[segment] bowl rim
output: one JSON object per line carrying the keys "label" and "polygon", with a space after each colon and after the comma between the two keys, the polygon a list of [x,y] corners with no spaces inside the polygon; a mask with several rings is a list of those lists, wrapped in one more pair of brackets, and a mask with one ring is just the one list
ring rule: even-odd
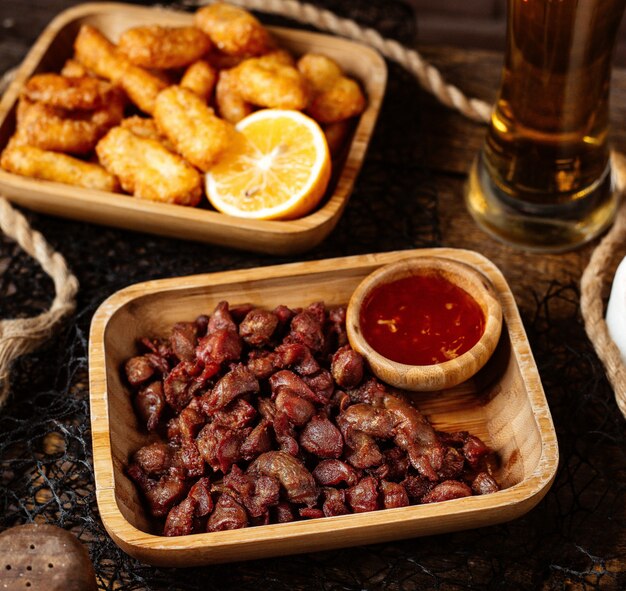
{"label": "bowl rim", "polygon": [[[373,372],[380,378],[397,387],[417,392],[442,390],[455,386],[476,374],[485,364],[494,352],[499,340],[502,328],[502,307],[492,284],[488,278],[473,267],[463,262],[436,256],[427,256],[406,259],[388,264],[379,268],[363,279],[353,293],[347,308],[346,328],[351,346],[368,360]],[[427,274],[433,271],[444,276],[447,280],[463,290],[479,305],[485,317],[485,326],[482,334],[476,343],[467,351],[453,359],[434,364],[419,365],[407,364],[390,359],[379,352],[365,339],[360,328],[360,310],[365,300],[377,287],[391,283],[406,277]],[[454,280],[459,277],[463,277],[472,289],[471,293]],[[476,298],[477,292],[482,297]],[[384,377],[379,372],[384,373]]]}

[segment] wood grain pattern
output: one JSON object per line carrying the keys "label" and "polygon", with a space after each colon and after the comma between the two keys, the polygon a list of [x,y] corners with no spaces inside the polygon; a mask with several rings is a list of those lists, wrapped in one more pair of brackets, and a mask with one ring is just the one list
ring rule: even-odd
{"label": "wood grain pattern", "polygon": [[[292,254],[308,250],[323,240],[336,225],[347,203],[360,168],[382,103],[387,75],[385,62],[377,52],[363,45],[328,35],[278,28],[271,28],[278,44],[298,55],[310,51],[322,53],[336,60],[347,73],[360,81],[368,97],[368,107],[359,119],[344,161],[338,162],[328,190],[328,195],[316,211],[300,219],[289,221],[258,221],[231,217],[209,209],[188,208],[174,205],[144,201],[117,194],[90,190],[23,177],[0,170],[0,190],[15,203],[48,214],[140,231],[273,254]],[[50,23],[33,47],[18,70],[16,77],[0,103],[0,150],[4,148],[15,127],[15,109],[20,90],[28,78],[37,72],[58,71],[66,59],[73,54],[72,44],[80,26],[85,23],[94,26],[115,41],[124,29],[141,24],[183,25],[192,23],[192,14],[123,4],[104,3],[80,5],[65,11]]]}
{"label": "wood grain pattern", "polygon": [[[106,530],[125,551],[143,561],[157,565],[187,566],[319,550],[472,528],[510,520],[530,510],[545,495],[555,475],[558,459],[557,443],[551,417],[524,329],[511,291],[499,270],[479,253],[445,248],[375,254],[148,282],[127,288],[106,299],[93,318],[90,336],[90,393],[93,449],[98,505]],[[322,298],[329,306],[345,304],[356,286],[366,275],[385,264],[415,256],[437,256],[464,262],[479,271],[492,283],[502,306],[504,325],[499,345],[489,363],[471,380],[443,393],[420,393],[418,405],[437,429],[473,431],[498,452],[501,462],[497,477],[504,488],[498,493],[427,505],[175,538],[154,535],[155,530],[144,511],[136,489],[123,472],[130,455],[149,440],[149,436],[139,428],[120,371],[123,361],[135,353],[138,336],[166,335],[173,322],[192,319],[211,310],[223,298],[234,304],[251,303],[271,308],[280,303],[298,307]]]}
{"label": "wood grain pattern", "polygon": [[96,591],[97,587],[95,574],[87,550],[73,534],[57,526],[46,524],[27,524],[7,529],[0,534],[0,582],[3,590],[14,591],[28,589],[32,591]]}

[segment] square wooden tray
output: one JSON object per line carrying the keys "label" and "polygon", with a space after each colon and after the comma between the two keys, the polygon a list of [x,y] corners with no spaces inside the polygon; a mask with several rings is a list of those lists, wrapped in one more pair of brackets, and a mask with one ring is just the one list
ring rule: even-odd
{"label": "square wooden tray", "polygon": [[[291,221],[260,221],[235,218],[209,209],[193,208],[139,200],[123,195],[86,189],[19,176],[0,169],[0,191],[11,200],[22,206],[48,214],[134,230],[273,254],[290,254],[302,252],[320,243],[335,227],[349,199],[375,125],[383,98],[387,75],[386,64],[379,54],[367,46],[336,37],[292,29],[270,28],[279,44],[297,55],[310,51],[319,52],[336,60],[348,74],[361,82],[368,99],[367,109],[358,120],[349,148],[337,164],[327,195],[319,208],[310,215]],[[98,27],[109,38],[116,40],[122,31],[133,26],[150,24],[173,25],[189,25],[192,21],[192,14],[162,9],[112,3],[82,4],[63,12],[50,23],[34,45],[17,72],[14,80],[0,102],[0,151],[5,147],[15,128],[15,111],[20,91],[24,83],[36,72],[58,71],[73,52],[73,42],[82,23]]]}
{"label": "square wooden tray", "polygon": [[[187,566],[314,551],[473,528],[510,520],[524,514],[542,499],[554,479],[558,461],[557,441],[549,410],[525,332],[512,294],[501,272],[485,257],[474,252],[444,248],[384,253],[153,281],[132,286],[113,294],[96,312],[91,327],[89,354],[91,418],[97,499],[101,517],[109,534],[123,550],[145,562],[157,565]],[[136,488],[123,472],[130,456],[151,438],[138,424],[120,371],[124,361],[135,354],[138,337],[165,335],[175,322],[194,319],[198,314],[210,312],[218,301],[226,299],[233,305],[250,303],[271,308],[282,303],[296,308],[321,299],[331,306],[345,303],[360,280],[381,265],[409,257],[432,255],[451,258],[474,266],[493,284],[502,304],[504,323],[501,340],[490,362],[471,380],[445,392],[414,395],[417,404],[438,430],[467,430],[479,436],[498,453],[501,462],[496,476],[504,489],[496,493],[425,505],[174,538],[154,535],[155,529],[145,512]]]}

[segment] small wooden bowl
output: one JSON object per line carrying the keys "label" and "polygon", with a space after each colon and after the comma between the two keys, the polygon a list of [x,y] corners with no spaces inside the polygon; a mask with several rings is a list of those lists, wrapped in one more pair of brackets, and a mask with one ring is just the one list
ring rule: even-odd
{"label": "small wooden bowl", "polygon": [[[467,380],[483,367],[494,351],[499,340],[502,327],[502,310],[493,288],[486,277],[468,265],[450,259],[435,257],[420,257],[401,261],[382,267],[366,277],[355,290],[349,302],[346,321],[348,337],[352,347],[367,359],[374,374],[383,381],[398,388],[414,391],[437,391],[453,387]],[[364,301],[375,288],[409,276],[434,275],[441,276],[464,290],[478,303],[484,315],[486,328],[477,343],[466,352],[451,360],[431,365],[409,365],[391,360],[377,352],[364,338],[360,325],[360,312]]]}

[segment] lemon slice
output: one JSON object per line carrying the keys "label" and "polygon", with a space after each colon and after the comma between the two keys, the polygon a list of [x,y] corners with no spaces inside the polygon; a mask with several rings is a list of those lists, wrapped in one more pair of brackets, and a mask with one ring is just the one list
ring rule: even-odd
{"label": "lemon slice", "polygon": [[328,146],[323,132],[315,121],[298,111],[273,109],[259,110],[240,121],[236,127],[238,134],[232,146],[206,175],[206,190],[209,200],[217,210],[229,215],[254,219],[293,219],[309,213],[323,197],[330,178],[331,164]]}

